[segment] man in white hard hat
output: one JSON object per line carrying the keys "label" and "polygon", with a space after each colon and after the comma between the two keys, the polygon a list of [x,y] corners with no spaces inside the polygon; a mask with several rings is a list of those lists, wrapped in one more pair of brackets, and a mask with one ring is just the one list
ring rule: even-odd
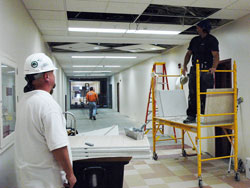
{"label": "man in white hard hat", "polygon": [[25,80],[28,82],[24,89],[25,94],[18,104],[15,133],[15,151],[16,169],[18,184],[18,188],[61,188],[65,186],[72,188],[77,181],[73,172],[71,160],[71,151],[70,151],[68,138],[65,126],[65,120],[61,108],[53,98],[51,94],[55,85],[55,77],[53,71],[57,69],[49,57],[42,53],[37,53],[29,56],[26,60],[24,67]]}

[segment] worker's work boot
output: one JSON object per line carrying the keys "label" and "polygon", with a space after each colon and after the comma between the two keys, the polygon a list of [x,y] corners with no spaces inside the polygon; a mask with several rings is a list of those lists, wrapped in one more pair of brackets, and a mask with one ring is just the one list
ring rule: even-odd
{"label": "worker's work boot", "polygon": [[186,124],[192,123],[195,123],[196,122],[196,118],[192,116],[189,116],[182,122]]}
{"label": "worker's work boot", "polygon": [[96,118],[97,117],[93,116],[93,120],[96,120]]}

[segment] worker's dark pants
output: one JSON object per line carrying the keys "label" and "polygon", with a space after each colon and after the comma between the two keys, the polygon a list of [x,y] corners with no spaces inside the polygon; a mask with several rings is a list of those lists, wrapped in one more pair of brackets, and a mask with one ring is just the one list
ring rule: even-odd
{"label": "worker's dark pants", "polygon": [[[189,76],[189,91],[188,104],[187,115],[189,116],[196,117],[197,111],[197,104],[196,85],[196,71],[195,71],[191,69]],[[200,76],[200,91],[205,93],[208,88],[213,88],[214,82],[213,74],[209,73],[201,73]],[[206,95],[200,95],[201,97],[201,113],[204,114],[205,106]]]}

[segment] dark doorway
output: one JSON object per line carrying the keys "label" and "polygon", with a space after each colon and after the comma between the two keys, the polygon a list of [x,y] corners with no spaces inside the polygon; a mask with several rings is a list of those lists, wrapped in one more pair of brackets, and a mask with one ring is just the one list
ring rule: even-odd
{"label": "dark doorway", "polygon": [[109,108],[113,109],[112,108],[112,84],[109,84]]}
{"label": "dark doorway", "polygon": [[[231,148],[231,144],[230,143],[226,137],[222,138],[216,138],[215,143],[215,157],[227,156],[230,155]],[[215,73],[215,88],[232,88],[232,73],[228,72],[230,73]],[[231,59],[227,59],[219,62],[219,64],[217,70],[231,70],[232,68],[232,63]],[[215,130],[215,134],[216,136],[225,134],[222,128],[216,127]],[[227,130],[228,134],[232,133],[232,131],[231,130]]]}
{"label": "dark doorway", "polygon": [[120,112],[120,108],[119,101],[120,101],[119,96],[119,81],[117,84],[117,112]]}

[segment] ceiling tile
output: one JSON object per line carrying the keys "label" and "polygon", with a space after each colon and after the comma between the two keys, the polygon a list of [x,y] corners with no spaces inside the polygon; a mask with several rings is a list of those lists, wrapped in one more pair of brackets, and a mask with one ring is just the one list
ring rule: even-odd
{"label": "ceiling tile", "polygon": [[237,1],[231,5],[226,8],[228,9],[235,9],[246,10],[250,10],[250,1],[248,0],[239,0]]}
{"label": "ceiling tile", "polygon": [[[78,39],[81,37],[96,37],[97,35],[97,33],[90,33],[76,32],[68,32],[69,34],[69,36],[75,37],[76,40],[80,40]],[[81,41],[77,41],[79,42]]]}
{"label": "ceiling tile", "polygon": [[54,36],[52,35],[56,36],[54,35],[63,36],[67,36],[68,34],[69,33],[65,30],[41,30],[42,34],[45,35],[51,35]]}
{"label": "ceiling tile", "polygon": [[33,19],[42,20],[67,20],[67,18],[66,11],[52,11],[36,10],[31,10],[29,11]]}
{"label": "ceiling tile", "polygon": [[111,2],[116,2],[129,3],[149,3],[152,1],[150,0],[107,0]]}
{"label": "ceiling tile", "polygon": [[[53,49],[60,49],[74,51],[84,52],[87,51],[96,51],[106,49],[108,49],[108,47],[107,47],[96,45],[84,43],[74,43],[76,44],[72,44],[62,45],[52,46]],[[99,49],[96,49],[97,48]]]}
{"label": "ceiling tile", "polygon": [[62,0],[23,0],[24,3],[27,9],[46,10],[64,10],[64,1]]}
{"label": "ceiling tile", "polygon": [[118,37],[119,38],[123,36],[125,34],[121,33],[123,34],[119,33],[112,33],[114,34],[110,33],[97,33],[97,37],[102,37],[106,38],[107,37],[112,38],[113,37],[117,38]]}
{"label": "ceiling tile", "polygon": [[41,30],[65,30],[66,32],[67,28],[67,21],[53,20],[35,20],[36,23],[40,29]]}
{"label": "ceiling tile", "polygon": [[196,7],[201,7],[216,8],[224,8],[228,6],[238,0],[198,0],[196,1],[190,5]]}
{"label": "ceiling tile", "polygon": [[71,27],[77,27],[92,28],[99,28],[102,22],[85,21],[68,21],[68,26]]}
{"label": "ceiling tile", "polygon": [[145,52],[154,51],[165,50],[167,49],[158,46],[147,44],[142,44],[138,45],[132,45],[120,47],[114,48],[116,49],[123,50],[121,51],[136,52]]}
{"label": "ceiling tile", "polygon": [[100,28],[104,28],[117,29],[128,29],[131,24],[129,23],[114,22],[100,22],[101,24],[100,23]]}
{"label": "ceiling tile", "polygon": [[92,1],[86,1],[70,0],[66,0],[66,7],[67,11],[71,11],[88,12],[105,12],[106,8],[108,4],[108,2],[99,2],[91,0]]}
{"label": "ceiling tile", "polygon": [[188,6],[196,1],[197,0],[152,0],[150,4],[154,4],[165,5],[180,6]]}
{"label": "ceiling tile", "polygon": [[108,5],[107,10],[106,8],[106,13],[113,13],[130,14],[140,14],[147,8],[149,4],[147,3],[148,4],[143,3],[145,4],[139,3],[141,4],[137,3],[116,3],[110,2]]}
{"label": "ceiling tile", "polygon": [[250,10],[235,10],[223,9],[219,11],[209,17],[209,18],[224,19],[237,19],[241,17],[250,13]]}

